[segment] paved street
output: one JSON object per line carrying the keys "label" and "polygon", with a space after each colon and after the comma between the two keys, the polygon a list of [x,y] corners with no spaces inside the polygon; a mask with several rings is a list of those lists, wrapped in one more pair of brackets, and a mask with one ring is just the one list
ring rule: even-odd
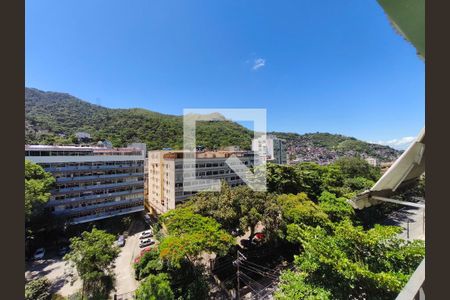
{"label": "paved street", "polygon": [[[28,280],[35,279],[44,276],[52,282],[52,291],[66,297],[78,291],[81,287],[81,281],[75,276],[71,276],[72,271],[67,263],[62,260],[62,256],[57,256],[50,253],[42,260],[33,261],[26,264],[25,278]],[[139,236],[142,231],[147,228],[142,221],[138,220],[133,225],[130,231],[130,234],[126,240],[125,246],[121,248],[121,252],[115,262],[116,288],[115,294],[124,296],[118,298],[124,300],[129,299],[135,289],[137,288],[138,284],[134,277],[134,270],[132,265],[135,258],[140,254],[139,241]]]}
{"label": "paved street", "polygon": [[[133,224],[130,234],[126,240],[125,247],[121,248],[121,252],[116,260],[115,264],[116,284],[116,295],[128,294],[134,291],[138,287],[138,283],[134,276],[133,262],[136,257],[139,256],[141,250],[139,247],[139,236],[141,232],[145,229],[143,222],[138,221]],[[125,295],[120,299],[128,299]]]}
{"label": "paved street", "polygon": [[50,258],[31,262],[26,265],[25,279],[29,280],[34,279],[44,276],[52,282],[52,291],[66,297],[74,293],[81,288],[81,281],[76,278],[71,276],[70,267],[63,261],[61,257]]}
{"label": "paved street", "polygon": [[425,240],[425,208],[405,207],[391,214],[385,222],[382,223],[385,225],[395,225],[400,226],[404,229],[400,236],[405,239],[413,240],[414,239],[418,239]]}

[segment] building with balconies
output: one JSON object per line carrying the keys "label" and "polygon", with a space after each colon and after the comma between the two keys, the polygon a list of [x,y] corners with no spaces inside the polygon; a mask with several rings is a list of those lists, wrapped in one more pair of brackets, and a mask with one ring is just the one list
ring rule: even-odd
{"label": "building with balconies", "polygon": [[136,212],[144,211],[144,165],[146,150],[144,144],[134,144],[126,148],[119,148],[80,146],[25,145],[25,158],[42,166],[44,170],[51,173],[55,178],[56,182],[46,207],[57,217],[60,217],[71,224],[78,224]]}
{"label": "building with balconies", "polygon": [[[148,195],[145,207],[153,214],[160,214],[175,208],[177,204],[184,202],[186,199],[195,194],[197,190],[207,189],[209,186],[209,180],[214,179],[224,180],[232,187],[245,184],[244,180],[237,175],[225,161],[232,156],[237,157],[245,166],[250,167],[254,166],[254,157],[253,152],[247,151],[214,151],[192,152],[169,150],[163,151],[149,151],[147,168],[148,172]],[[195,157],[195,163],[190,163],[189,160],[184,160],[186,156]],[[185,169],[190,170],[190,176],[186,176]]]}

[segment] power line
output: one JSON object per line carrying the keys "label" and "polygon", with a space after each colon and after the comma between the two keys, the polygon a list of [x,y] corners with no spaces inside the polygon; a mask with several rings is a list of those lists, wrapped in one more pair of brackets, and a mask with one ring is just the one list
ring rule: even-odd
{"label": "power line", "polygon": [[265,274],[268,274],[272,276],[277,276],[277,274],[278,272],[271,269],[266,268],[268,269],[266,270],[261,268],[257,266],[251,265],[244,265],[245,267],[253,269]]}
{"label": "power line", "polygon": [[240,300],[240,269],[239,269],[241,262],[247,260],[246,256],[244,256],[238,249],[236,254],[237,256],[237,258],[234,262],[233,260],[233,265],[236,266],[237,270],[237,275],[236,273],[237,279],[237,299]]}
{"label": "power line", "polygon": [[249,280],[255,284],[255,286],[257,286],[259,288],[263,288],[264,286],[249,276],[243,272],[241,272],[240,275],[241,275],[248,280]]}
{"label": "power line", "polygon": [[273,279],[277,279],[278,277],[274,275],[267,272],[262,271],[248,266],[244,266],[243,264],[242,268],[248,271],[252,272],[256,274],[258,274],[264,277],[268,277]]}
{"label": "power line", "polygon": [[243,277],[239,278],[245,283],[247,287],[251,289],[254,293],[255,293],[259,292],[252,287],[247,279],[243,280],[245,279]]}
{"label": "power line", "polygon": [[270,272],[277,272],[275,271],[271,268],[266,267],[252,262],[250,261],[246,261],[244,262],[252,265],[253,265],[253,266],[268,270]]}

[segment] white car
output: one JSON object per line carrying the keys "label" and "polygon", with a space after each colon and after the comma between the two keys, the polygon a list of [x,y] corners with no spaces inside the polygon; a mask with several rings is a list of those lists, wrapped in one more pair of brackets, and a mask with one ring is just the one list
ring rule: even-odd
{"label": "white car", "polygon": [[156,242],[153,239],[149,238],[145,239],[142,239],[139,244],[140,249],[141,248],[154,244]]}
{"label": "white car", "polygon": [[33,257],[35,258],[33,259],[39,260],[37,259],[42,259],[44,257],[45,253],[45,249],[43,248],[38,248],[35,252]]}
{"label": "white car", "polygon": [[116,240],[116,244],[120,247],[123,247],[125,244],[125,237],[122,235],[120,235],[117,241]]}
{"label": "white car", "polygon": [[150,237],[153,236],[152,230],[149,230],[142,232],[140,236],[140,239],[145,239]]}

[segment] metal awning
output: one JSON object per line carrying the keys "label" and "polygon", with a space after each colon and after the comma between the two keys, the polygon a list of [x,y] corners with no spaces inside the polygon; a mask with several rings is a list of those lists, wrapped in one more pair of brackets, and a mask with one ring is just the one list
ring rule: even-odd
{"label": "metal awning", "polygon": [[[408,148],[394,163],[387,171],[374,185],[370,190],[365,191],[349,201],[355,209],[360,209],[380,203],[393,194],[396,190],[404,188],[414,183],[425,171],[425,128],[423,128],[416,139]],[[408,205],[408,202],[398,201],[402,204]]]}

